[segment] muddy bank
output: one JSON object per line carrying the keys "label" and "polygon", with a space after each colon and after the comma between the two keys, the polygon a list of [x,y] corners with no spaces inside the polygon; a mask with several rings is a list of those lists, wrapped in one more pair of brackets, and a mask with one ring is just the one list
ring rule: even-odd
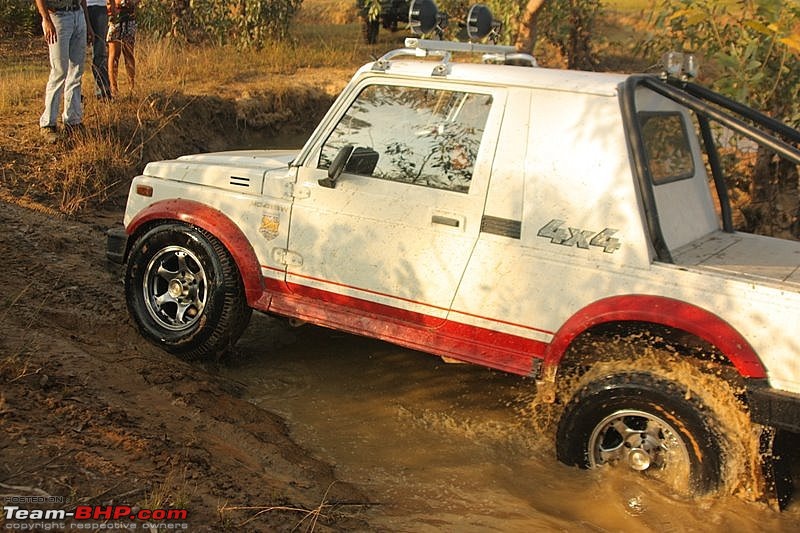
{"label": "muddy bank", "polygon": [[[302,137],[311,133],[327,111],[336,95],[312,86],[284,86],[269,90],[252,90],[243,92],[240,96],[226,98],[206,95],[162,94],[150,95],[148,105],[160,110],[159,116],[152,119],[142,130],[141,148],[143,162],[162,159],[169,159],[186,154],[242,148],[260,148],[278,143],[285,138],[295,142]],[[150,132],[159,129],[158,135],[154,136]],[[164,117],[171,117],[164,125]]]}
{"label": "muddy bank", "polygon": [[85,132],[71,136],[63,134],[55,144],[47,144],[39,133],[37,107],[27,107],[15,113],[0,116],[0,128],[6,133],[0,136],[0,199],[46,211],[59,212],[73,216],[101,209],[121,209],[132,177],[140,173],[149,161],[174,158],[186,154],[243,148],[292,147],[300,145],[321,119],[346,81],[346,77],[332,77],[343,81],[323,84],[313,84],[298,82],[266,83],[260,88],[226,88],[225,94],[215,95],[188,94],[180,91],[148,93],[121,99],[110,104],[89,96],[85,100]]}
{"label": "muddy bank", "polygon": [[148,345],[136,334],[127,316],[118,269],[108,268],[104,260],[105,220],[68,221],[0,203],[0,319],[0,494],[23,496],[50,495],[68,498],[67,510],[78,505],[129,505],[149,509],[186,509],[191,531],[251,531],[288,530],[314,522],[317,531],[365,528],[359,516],[369,500],[360,490],[336,479],[332,468],[295,444],[281,418],[242,399],[243,385],[220,377],[215,368],[186,364]]}

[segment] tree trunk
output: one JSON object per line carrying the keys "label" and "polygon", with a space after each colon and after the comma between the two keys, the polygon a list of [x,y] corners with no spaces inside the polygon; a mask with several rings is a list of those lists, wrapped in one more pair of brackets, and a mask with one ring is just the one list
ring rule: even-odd
{"label": "tree trunk", "polygon": [[796,239],[800,239],[800,174],[798,174],[796,195],[797,193],[797,207],[794,220],[792,229],[792,233]]}
{"label": "tree trunk", "polygon": [[755,222],[756,226],[753,231],[760,234],[773,235],[777,226],[776,221],[778,212],[777,205],[777,200],[779,188],[779,183],[777,175],[777,166],[774,153],[768,149],[759,146],[757,153],[756,160],[753,170],[750,190],[751,206],[757,214]]}
{"label": "tree trunk", "polygon": [[182,37],[188,37],[184,34],[186,26],[186,19],[189,15],[190,4],[189,0],[172,0],[170,7],[171,26],[170,33],[173,38]]}
{"label": "tree trunk", "polygon": [[537,34],[536,30],[537,16],[540,9],[547,0],[529,0],[529,1],[520,19],[515,46],[518,52],[532,54],[535,45]]}

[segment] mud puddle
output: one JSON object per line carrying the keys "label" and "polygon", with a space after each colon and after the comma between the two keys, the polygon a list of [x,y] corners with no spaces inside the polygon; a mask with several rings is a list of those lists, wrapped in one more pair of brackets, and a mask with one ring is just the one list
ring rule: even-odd
{"label": "mud puddle", "polygon": [[668,493],[640,477],[606,472],[588,472],[566,467],[555,460],[550,435],[537,434],[529,407],[535,385],[533,381],[473,366],[444,364],[437,358],[384,343],[309,326],[295,329],[257,314],[239,345],[245,358],[226,367],[222,373],[245,384],[249,401],[286,418],[295,440],[335,467],[337,477],[362,488],[373,500],[365,517],[371,525],[393,531],[474,531],[549,530],[630,531],[634,530],[683,531],[704,530],[767,531],[793,531],[800,519],[800,505],[795,501],[785,513],[778,513],[763,505],[726,496],[689,500]]}

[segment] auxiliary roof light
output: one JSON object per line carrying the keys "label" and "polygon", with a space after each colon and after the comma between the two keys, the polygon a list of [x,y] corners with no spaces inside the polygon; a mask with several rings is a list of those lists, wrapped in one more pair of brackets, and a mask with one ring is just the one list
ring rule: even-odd
{"label": "auxiliary roof light", "polygon": [[466,33],[470,40],[480,40],[488,36],[492,42],[496,42],[503,24],[494,20],[493,15],[489,8],[483,4],[475,4],[469,10],[466,21]]}
{"label": "auxiliary roof light", "polygon": [[665,54],[662,58],[662,65],[663,67],[662,78],[677,78],[686,81],[697,77],[699,70],[699,66],[695,54],[687,54],[672,51]]}
{"label": "auxiliary roof light", "polygon": [[[409,7],[409,26],[412,32],[417,35],[424,35],[435,31],[440,39],[442,38],[449,19],[448,15],[439,11],[433,0],[413,0]],[[494,20],[491,10],[484,4],[475,4],[469,9],[465,23],[460,23],[466,30],[466,34],[470,40],[482,40],[488,36],[492,42],[496,42],[503,24]]]}
{"label": "auxiliary roof light", "polygon": [[411,30],[414,34],[421,35],[427,34],[435,30],[441,38],[448,23],[448,16],[444,13],[440,13],[434,1],[432,0],[415,0],[410,3],[409,12],[409,25]]}

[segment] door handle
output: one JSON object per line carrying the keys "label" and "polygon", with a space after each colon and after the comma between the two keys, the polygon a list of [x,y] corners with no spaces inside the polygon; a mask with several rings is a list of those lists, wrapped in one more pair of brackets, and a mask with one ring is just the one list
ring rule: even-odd
{"label": "door handle", "polygon": [[443,225],[450,227],[459,228],[461,223],[459,219],[440,215],[433,215],[431,221],[433,222],[431,223]]}

